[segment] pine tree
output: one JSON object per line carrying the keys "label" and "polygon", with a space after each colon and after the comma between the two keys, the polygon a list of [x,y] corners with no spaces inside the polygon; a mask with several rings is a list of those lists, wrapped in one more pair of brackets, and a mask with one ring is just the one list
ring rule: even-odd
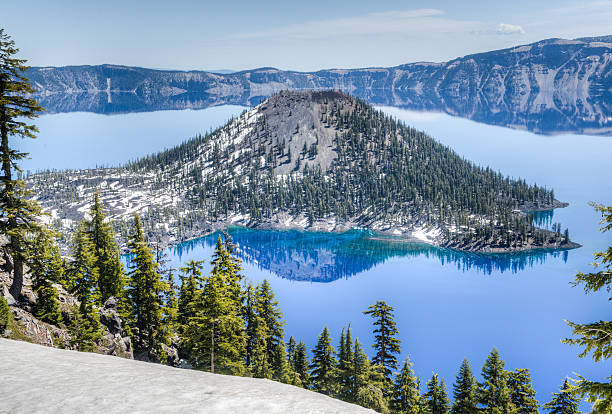
{"label": "pine tree", "polygon": [[[578,355],[583,358],[591,353],[595,362],[612,359],[612,321],[600,320],[600,321],[586,324],[582,324],[566,321],[573,328],[573,334],[578,337],[566,339],[562,342],[572,345],[578,345],[585,349]],[[612,291],[612,246],[605,251],[599,252],[594,254],[596,261],[593,266],[599,271],[591,273],[578,273],[573,283],[574,287],[583,285],[585,293],[595,293],[601,290]],[[608,382],[596,381],[590,381],[580,376],[578,378],[576,391],[581,397],[587,396],[587,400],[592,403],[594,412],[612,412],[612,375],[607,377]],[[600,231],[606,232],[612,229],[612,206],[607,207],[600,205],[592,204],[597,211],[601,212],[602,216]]]}
{"label": "pine tree", "polygon": [[28,250],[29,250],[27,262],[30,269],[30,274],[32,279],[33,289],[37,296],[34,306],[34,315],[39,319],[45,322],[57,325],[62,322],[62,317],[60,309],[57,290],[53,286],[53,284],[63,280],[63,263],[58,246],[53,241],[50,235],[45,232],[40,232],[28,244]]}
{"label": "pine tree", "polygon": [[483,382],[479,384],[478,395],[479,402],[483,407],[482,412],[488,414],[511,413],[513,409],[510,399],[510,391],[507,385],[507,373],[504,369],[505,364],[501,358],[497,349],[495,347],[489,355],[482,369]]}
{"label": "pine tree", "polygon": [[294,373],[290,366],[288,361],[286,347],[284,342],[279,342],[276,347],[273,359],[275,363],[272,367],[273,376],[272,377],[274,380],[289,384],[295,381],[294,377]]}
{"label": "pine tree", "polygon": [[374,305],[370,306],[367,311],[362,312],[374,318],[375,334],[375,342],[373,346],[376,350],[376,354],[372,361],[373,363],[382,367],[385,380],[385,391],[390,390],[392,383],[391,375],[393,371],[397,370],[397,359],[395,355],[400,353],[400,340],[396,338],[399,333],[393,318],[393,308],[382,301],[377,301]]}
{"label": "pine tree", "polygon": [[355,396],[351,391],[352,376],[354,359],[352,349],[353,346],[350,325],[346,333],[344,327],[342,330],[340,340],[338,356],[337,382],[339,387],[339,398],[348,401],[353,401]]}
{"label": "pine tree", "polygon": [[576,394],[575,389],[569,383],[567,379],[565,379],[564,383],[560,389],[560,393],[553,393],[553,399],[549,402],[543,405],[543,409],[548,411],[551,414],[580,414],[579,407],[580,398]]}
{"label": "pine tree", "polygon": [[308,351],[306,346],[301,340],[297,345],[295,355],[294,370],[299,377],[301,383],[304,388],[309,388],[311,384],[311,379],[309,371]]}
{"label": "pine tree", "polygon": [[418,386],[418,380],[415,375],[409,358],[406,359],[402,368],[395,378],[392,405],[394,412],[405,414],[419,414],[420,410],[420,392]]}
{"label": "pine tree", "polygon": [[383,388],[385,381],[381,366],[376,365],[372,365],[357,338],[353,348],[353,361],[352,365],[353,369],[351,394],[355,403],[364,407],[372,409],[382,413],[389,412],[387,400],[383,392]]}
{"label": "pine tree", "polygon": [[475,414],[479,412],[477,405],[478,405],[477,397],[476,393],[477,389],[477,384],[470,367],[467,359],[464,359],[457,375],[453,390],[454,402],[451,411],[454,414]]}
{"label": "pine tree", "polygon": [[167,327],[163,324],[164,305],[163,296],[169,287],[161,280],[158,265],[155,260],[144,234],[139,216],[134,213],[134,220],[133,229],[128,241],[128,246],[132,257],[130,266],[128,294],[132,305],[133,324],[132,328],[135,338],[134,350],[144,355],[147,359],[164,361],[166,357],[162,345],[167,343]]}
{"label": "pine tree", "polygon": [[439,381],[436,372],[427,384],[427,392],[423,396],[427,402],[427,412],[431,414],[444,414],[449,412],[450,402],[448,397],[444,380]]}
{"label": "pine tree", "polygon": [[42,109],[35,100],[28,97],[34,90],[23,74],[30,68],[25,65],[25,60],[13,57],[18,53],[14,41],[0,28],[0,150],[1,172],[0,179],[2,186],[0,193],[0,233],[5,234],[9,239],[8,247],[12,257],[13,265],[13,278],[9,293],[15,298],[19,299],[23,284],[23,265],[27,258],[25,240],[29,236],[43,230],[36,218],[42,212],[36,201],[30,200],[31,192],[27,190],[23,181],[13,176],[15,172],[21,173],[17,162],[28,155],[9,147],[9,137],[34,138],[37,128],[29,123]]}
{"label": "pine tree", "polygon": [[177,314],[177,322],[179,326],[179,332],[182,332],[183,328],[187,326],[189,319],[195,315],[194,303],[197,295],[198,289],[202,289],[204,284],[204,279],[202,273],[203,261],[197,261],[191,260],[179,269],[181,272],[181,285],[179,290]]}
{"label": "pine tree", "polygon": [[231,264],[233,260],[219,237],[211,263],[212,267],[211,273],[205,281],[202,291],[198,293],[194,305],[196,315],[189,319],[186,335],[192,347],[191,354],[194,366],[201,368],[207,368],[213,373],[217,372],[238,375],[244,374],[245,370],[244,359],[246,338],[244,328],[244,321],[241,316],[241,307],[239,293],[234,290],[234,282],[240,279],[235,268]]}
{"label": "pine tree", "polygon": [[337,387],[335,374],[337,363],[335,355],[336,353],[334,347],[332,346],[328,328],[325,326],[322,332],[318,337],[317,343],[313,351],[313,357],[310,364],[313,386],[314,390],[327,395],[333,395],[336,391]]}
{"label": "pine tree", "polygon": [[73,249],[73,260],[69,265],[68,271],[69,277],[70,292],[74,294],[80,303],[79,308],[83,314],[89,314],[92,310],[93,305],[97,302],[99,295],[97,287],[98,271],[94,254],[94,247],[87,230],[87,224],[83,220],[79,225],[74,234]]}
{"label": "pine tree", "polygon": [[249,282],[245,289],[243,312],[243,318],[245,321],[245,332],[246,336],[245,351],[245,362],[252,375],[261,378],[272,378],[272,373],[269,359],[267,351],[267,344],[266,340],[267,332],[265,324],[260,314],[260,305],[257,296],[257,289]]}
{"label": "pine tree", "polygon": [[539,405],[537,400],[535,398],[535,392],[533,389],[530,376],[530,373],[528,369],[516,369],[515,371],[509,372],[507,381],[510,392],[510,398],[517,413],[524,414],[537,414]]}
{"label": "pine tree", "polygon": [[169,330],[176,332],[177,330],[178,308],[177,290],[176,286],[174,282],[174,269],[168,269],[166,276],[167,292],[166,290],[164,301],[164,309],[165,313],[164,318],[164,325],[166,325]]}
{"label": "pine tree", "polygon": [[283,327],[282,314],[277,300],[267,279],[264,279],[263,283],[257,287],[257,311],[263,325],[265,333],[266,350],[270,366],[278,366],[279,364],[275,356],[275,350],[278,344],[283,341],[284,332]]}
{"label": "pine tree", "polygon": [[115,235],[111,225],[107,220],[103,210],[103,206],[100,200],[98,191],[94,196],[94,202],[90,210],[91,219],[88,223],[90,236],[94,249],[94,254],[99,274],[98,283],[98,288],[100,293],[99,304],[102,305],[108,298],[112,296],[120,300],[123,294],[124,274],[123,266],[120,260],[120,253],[119,248],[114,239]]}

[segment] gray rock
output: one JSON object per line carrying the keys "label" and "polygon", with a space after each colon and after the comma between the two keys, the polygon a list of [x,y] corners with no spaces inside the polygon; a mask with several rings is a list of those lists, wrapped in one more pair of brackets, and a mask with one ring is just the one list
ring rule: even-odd
{"label": "gray rock", "polygon": [[4,285],[2,285],[2,289],[0,289],[0,293],[6,300],[9,306],[12,306],[16,304],[16,300],[14,298],[10,293],[8,287]]}

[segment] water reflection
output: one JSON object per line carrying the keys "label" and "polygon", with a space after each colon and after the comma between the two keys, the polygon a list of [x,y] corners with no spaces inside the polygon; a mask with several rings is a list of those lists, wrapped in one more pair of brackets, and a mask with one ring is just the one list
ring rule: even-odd
{"label": "water reflection", "polygon": [[[283,278],[300,281],[327,282],[350,277],[371,269],[394,257],[435,258],[443,265],[452,265],[463,271],[475,270],[485,274],[490,274],[495,271],[516,273],[526,268],[543,263],[552,258],[560,258],[566,262],[568,257],[568,251],[538,250],[507,254],[489,254],[466,252],[434,247],[424,243],[408,243],[388,237],[382,237],[367,231],[354,230],[340,234],[296,231],[256,230],[239,227],[232,227],[227,230],[238,247],[238,254],[244,260]],[[200,246],[213,247],[219,235],[215,233],[208,236],[183,243],[172,249],[172,253],[179,258]]]}
{"label": "water reflection", "polygon": [[[469,119],[482,123],[529,131],[539,134],[582,133],[596,135],[612,135],[612,106],[608,105],[612,97],[612,92],[590,95],[587,106],[579,99],[566,96],[559,90],[545,91],[541,90],[533,91],[528,99],[520,95],[489,96],[483,92],[463,93],[466,91],[406,89],[339,87],[331,85],[375,105],[396,107],[415,111],[444,113]],[[37,100],[50,113],[75,112],[88,112],[112,114],[166,110],[201,109],[222,105],[255,106],[271,94],[289,86],[267,88],[267,95],[246,93],[216,94],[197,91],[187,91],[178,95],[150,94],[141,94],[137,91],[127,92],[100,92],[58,93],[36,96]],[[563,102],[558,108],[535,104],[538,102]],[[319,87],[310,87],[306,89],[322,89]]]}

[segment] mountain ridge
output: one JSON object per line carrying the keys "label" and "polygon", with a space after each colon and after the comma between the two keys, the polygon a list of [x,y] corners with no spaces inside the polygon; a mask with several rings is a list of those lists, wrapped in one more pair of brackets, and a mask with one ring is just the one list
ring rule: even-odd
{"label": "mountain ridge", "polygon": [[[389,68],[327,69],[311,72],[285,71],[267,67],[225,74],[202,71],[164,71],[117,65],[81,66],[32,68],[26,73],[38,92],[34,96],[50,112],[88,111],[107,114],[170,109],[197,109],[226,104],[253,106],[281,90],[342,90],[376,105],[394,106],[422,111],[438,111],[486,123],[524,129],[543,134],[569,132],[612,135],[612,42],[549,39],[542,41],[500,50],[468,55],[445,62],[415,62]],[[588,39],[605,40],[612,36]]]}

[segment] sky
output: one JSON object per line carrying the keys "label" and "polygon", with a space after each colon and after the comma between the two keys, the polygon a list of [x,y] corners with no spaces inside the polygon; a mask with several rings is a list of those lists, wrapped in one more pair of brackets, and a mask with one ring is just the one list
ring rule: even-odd
{"label": "sky", "polygon": [[163,69],[242,70],[260,67],[274,67],[286,70],[309,71],[328,68],[385,67],[418,61],[444,61],[467,54],[509,47],[553,37],[570,38],[612,34],[612,0],[543,0],[483,1],[357,0],[259,1],[155,0],[142,1],[128,0],[85,1],[81,0],[1,0],[0,25],[15,41],[23,56],[31,66],[55,66],[110,63]]}

